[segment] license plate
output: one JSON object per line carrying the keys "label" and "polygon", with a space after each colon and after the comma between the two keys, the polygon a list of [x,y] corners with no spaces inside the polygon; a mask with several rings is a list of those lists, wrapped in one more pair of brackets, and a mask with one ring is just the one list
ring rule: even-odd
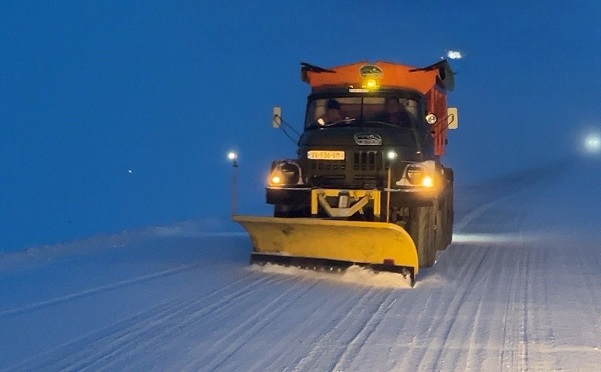
{"label": "license plate", "polygon": [[310,150],[307,154],[308,159],[317,160],[344,160],[345,158],[345,152],[343,151],[334,151],[314,150]]}

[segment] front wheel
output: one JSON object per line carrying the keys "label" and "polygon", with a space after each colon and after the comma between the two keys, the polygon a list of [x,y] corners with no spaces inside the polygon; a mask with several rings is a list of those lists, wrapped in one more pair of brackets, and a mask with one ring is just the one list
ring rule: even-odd
{"label": "front wheel", "polygon": [[436,206],[429,206],[427,207],[415,207],[409,209],[409,217],[406,223],[405,229],[412,238],[416,246],[418,255],[419,267],[430,267],[434,265],[436,258],[436,221]]}

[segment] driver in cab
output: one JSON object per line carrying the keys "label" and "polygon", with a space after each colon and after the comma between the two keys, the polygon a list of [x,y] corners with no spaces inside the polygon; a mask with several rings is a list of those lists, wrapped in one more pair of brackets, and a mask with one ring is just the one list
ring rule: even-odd
{"label": "driver in cab", "polygon": [[331,124],[343,121],[345,118],[342,113],[340,104],[337,100],[333,99],[329,99],[326,104],[326,113],[321,117],[317,120],[318,124],[323,125]]}
{"label": "driver in cab", "polygon": [[397,125],[401,127],[411,128],[412,124],[411,115],[408,113],[403,104],[400,103],[398,99],[394,98],[387,98],[385,101],[385,107],[384,111],[374,117],[373,120],[384,122]]}

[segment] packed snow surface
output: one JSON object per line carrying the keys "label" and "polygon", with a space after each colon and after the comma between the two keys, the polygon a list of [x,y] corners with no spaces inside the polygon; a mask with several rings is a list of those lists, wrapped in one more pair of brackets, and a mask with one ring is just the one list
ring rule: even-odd
{"label": "packed snow surface", "polygon": [[598,370],[601,365],[601,231],[600,164],[575,162],[510,174],[478,185],[457,188],[454,244],[438,254],[436,266],[420,271],[416,287],[411,289],[400,275],[353,268],[344,273],[321,273],[274,266],[248,266],[251,242],[241,229],[228,221],[210,220],[187,222],[164,227],[154,227],[51,246],[36,247],[0,256],[0,370],[178,370],[271,371],[528,370]]}

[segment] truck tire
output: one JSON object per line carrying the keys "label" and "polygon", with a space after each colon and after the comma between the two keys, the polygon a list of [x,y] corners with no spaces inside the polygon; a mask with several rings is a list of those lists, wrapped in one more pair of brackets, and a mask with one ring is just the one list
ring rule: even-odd
{"label": "truck tire", "polygon": [[447,201],[445,196],[435,202],[435,240],[435,244],[436,250],[444,250],[446,247],[447,232],[446,209],[446,205]]}
{"label": "truck tire", "polygon": [[452,238],[452,191],[445,194],[442,200],[441,198],[439,212],[440,210],[440,225],[437,231],[440,234],[439,239],[439,243],[436,248],[441,251],[446,249],[451,242]]}
{"label": "truck tire", "polygon": [[410,209],[410,217],[407,226],[407,231],[412,238],[416,246],[418,255],[419,267],[430,267],[434,265],[436,257],[435,220],[435,206],[429,206],[427,207],[416,207]]}
{"label": "truck tire", "polygon": [[449,192],[447,195],[447,227],[446,231],[447,237],[447,245],[451,244],[453,240],[453,225],[455,217],[455,212],[453,204],[453,198],[455,197],[453,187],[453,182],[451,182],[449,186]]}

